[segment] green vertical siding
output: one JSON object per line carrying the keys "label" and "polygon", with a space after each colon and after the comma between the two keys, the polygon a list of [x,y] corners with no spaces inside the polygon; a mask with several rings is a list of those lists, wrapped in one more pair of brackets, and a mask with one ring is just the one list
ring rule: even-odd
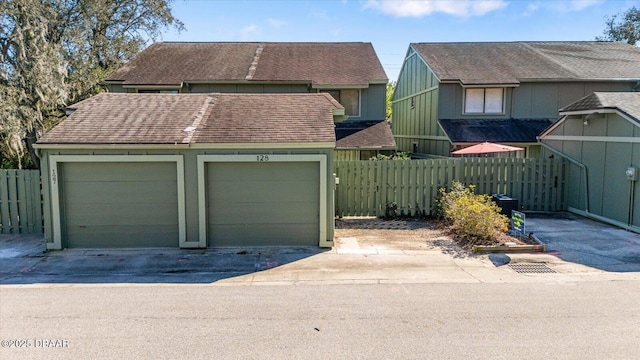
{"label": "green vertical siding", "polygon": [[[307,84],[261,84],[249,83],[245,84],[221,83],[199,83],[195,84],[188,84],[182,87],[180,93],[211,93],[215,92],[226,93],[306,93],[318,91]],[[384,120],[386,116],[386,84],[372,84],[367,88],[360,89],[361,98],[360,101],[360,116],[352,118],[356,120]],[[126,89],[118,84],[109,84],[108,88],[110,92],[136,92],[136,89]]]}
{"label": "green vertical siding", "polygon": [[372,84],[367,88],[361,89],[361,112],[360,117],[354,118],[360,120],[384,120],[386,117],[386,84]]}
{"label": "green vertical siding", "polygon": [[418,153],[426,153],[448,155],[449,145],[447,140],[438,138],[444,136],[437,122],[439,95],[439,83],[437,78],[417,54],[413,53],[406,58],[397,82],[392,104],[393,114],[392,130],[395,136],[399,151],[413,152],[415,142],[418,147]]}
{"label": "green vertical siding", "polygon": [[[633,217],[630,225],[640,228],[640,202],[638,186],[631,183],[626,178],[625,172],[628,166],[640,167],[640,144],[630,142],[608,141],[588,141],[579,139],[568,139],[550,140],[542,138],[542,142],[585,165],[587,169],[585,178],[585,171],[576,165],[570,166],[569,185],[567,195],[567,202],[569,207],[583,211],[587,210],[592,214],[606,218],[622,224],[629,224],[629,214],[632,209]],[[556,127],[549,135],[558,136],[640,137],[636,127],[625,119],[616,114],[606,114],[606,115],[591,117],[588,125],[584,125],[582,117],[569,117]],[[585,193],[585,181],[588,186],[588,193]],[[588,196],[588,210],[585,200]]]}
{"label": "green vertical siding", "polygon": [[[412,152],[416,144],[418,153],[445,156],[450,156],[450,143],[438,124],[438,119],[491,118],[544,118],[556,121],[559,117],[557,110],[595,91],[631,91],[636,82],[598,82],[590,81],[568,82],[524,82],[515,87],[505,88],[504,107],[505,111],[501,114],[475,115],[467,115],[463,114],[464,87],[456,83],[439,84],[438,79],[420,57],[410,48],[403,64],[397,83],[392,105],[393,113],[392,129],[400,151]],[[530,147],[527,156],[541,156],[542,152],[537,147]],[[438,87],[432,91],[425,91],[432,87]],[[410,106],[413,99],[415,106]]]}
{"label": "green vertical siding", "polygon": [[513,118],[548,118],[554,120],[559,119],[558,110],[593,92],[600,91],[630,91],[635,83],[633,82],[555,82],[539,83],[523,82],[517,87],[511,89],[512,97],[510,100],[513,104],[511,110],[507,115]]}

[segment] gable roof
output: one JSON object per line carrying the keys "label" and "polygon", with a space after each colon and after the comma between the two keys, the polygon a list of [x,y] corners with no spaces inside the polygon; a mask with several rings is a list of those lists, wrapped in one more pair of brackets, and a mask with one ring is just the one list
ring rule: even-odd
{"label": "gable roof", "polygon": [[388,122],[384,120],[380,121],[347,121],[336,124],[335,130],[336,136],[336,149],[396,149],[396,143],[392,133]]}
{"label": "gable roof", "polygon": [[581,112],[603,110],[618,110],[640,123],[640,92],[594,92],[566,106],[559,110],[561,115],[573,112]]}
{"label": "gable roof", "polygon": [[424,60],[442,82],[459,82],[464,85],[475,85],[497,84],[516,85],[525,80],[545,80],[549,81],[576,80],[617,80],[640,79],[640,49],[622,42],[593,42],[488,42],[466,43],[414,43],[410,45]]}
{"label": "gable roof", "polygon": [[49,144],[176,144],[213,143],[294,143],[335,142],[333,113],[344,108],[329,95],[324,93],[298,94],[148,94],[102,93],[71,106],[72,114],[37,141],[38,145]]}
{"label": "gable roof", "polygon": [[106,82],[120,82],[124,85],[182,86],[185,82],[294,82],[309,83],[315,86],[356,86],[365,87],[372,83],[386,83],[388,79],[371,43],[305,43],[211,42],[200,43],[182,42],[157,42],[148,47],[108,78]]}
{"label": "gable roof", "polygon": [[533,143],[537,142],[536,137],[550,125],[552,121],[548,119],[438,119],[439,123],[452,144],[476,143],[485,142],[508,143]]}

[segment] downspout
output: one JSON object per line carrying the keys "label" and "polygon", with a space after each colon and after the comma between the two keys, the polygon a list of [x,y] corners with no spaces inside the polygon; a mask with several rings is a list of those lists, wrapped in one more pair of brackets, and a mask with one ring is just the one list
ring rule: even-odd
{"label": "downspout", "polygon": [[589,191],[588,184],[587,167],[583,164],[575,159],[567,155],[562,153],[554,148],[544,143],[538,137],[538,141],[542,147],[551,151],[566,159],[570,162],[578,166],[583,170],[585,181],[584,180],[585,202],[585,210],[586,214],[591,215],[589,211]]}

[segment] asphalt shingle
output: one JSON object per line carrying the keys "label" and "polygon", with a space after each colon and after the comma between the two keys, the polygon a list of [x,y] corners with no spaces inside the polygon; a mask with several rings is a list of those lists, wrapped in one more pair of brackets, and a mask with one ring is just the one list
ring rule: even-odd
{"label": "asphalt shingle", "polygon": [[388,122],[383,121],[347,121],[336,124],[335,132],[336,134],[336,149],[396,149],[396,143],[392,133]]}
{"label": "asphalt shingle", "polygon": [[559,110],[561,113],[565,112],[594,110],[607,109],[617,109],[625,113],[636,120],[640,122],[640,92],[595,92],[584,97],[571,104],[570,104]]}
{"label": "asphalt shingle", "polygon": [[328,93],[315,93],[313,94],[218,94],[215,105],[212,109],[210,114],[198,129],[194,139],[196,143],[265,143],[288,142],[296,143],[311,142],[335,142],[335,138],[333,118],[333,109],[343,109]]}
{"label": "asphalt shingle", "polygon": [[477,42],[473,43],[415,43],[411,45],[427,63],[441,81],[458,81],[465,85],[476,84],[517,84],[523,80],[629,79],[640,79],[640,49],[622,42]]}
{"label": "asphalt shingle", "polygon": [[303,82],[318,85],[348,85],[365,86],[371,83],[387,83],[387,77],[371,43],[286,43],[224,42],[191,43],[185,42],[161,42],[152,44],[106,80],[120,82],[126,85],[166,85],[181,86],[184,82],[195,81],[213,82],[262,81]]}
{"label": "asphalt shingle", "polygon": [[278,143],[335,142],[333,111],[343,107],[329,95],[324,93],[304,94],[143,94],[103,93],[68,107],[74,111],[70,116],[39,139],[38,144],[173,144],[196,143]]}
{"label": "asphalt shingle", "polygon": [[533,143],[537,141],[536,137],[552,123],[550,119],[440,119],[439,122],[444,131],[452,143],[476,143],[483,142],[514,143]]}

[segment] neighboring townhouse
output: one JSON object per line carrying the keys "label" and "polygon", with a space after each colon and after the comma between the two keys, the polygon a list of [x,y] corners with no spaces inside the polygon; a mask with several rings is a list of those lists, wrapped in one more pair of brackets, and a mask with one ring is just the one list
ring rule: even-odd
{"label": "neighboring townhouse", "polygon": [[[150,93],[308,93],[327,92],[345,107],[345,122],[335,124],[338,143],[342,134],[353,134],[353,129],[372,132],[369,128],[385,121],[386,112],[386,86],[388,79],[371,43],[326,43],[216,42],[193,43],[183,42],[160,42],[151,45],[106,80],[109,92]],[[336,153],[336,158],[367,158],[383,150],[395,150],[395,143],[387,122],[384,126],[375,127],[373,139],[359,136],[360,142],[348,141],[348,146],[342,146]]]}
{"label": "neighboring townhouse", "polygon": [[538,157],[542,153],[536,137],[560,117],[557,110],[595,91],[610,91],[627,92],[640,90],[640,49],[620,42],[489,42],[485,43],[410,43],[397,83],[393,99],[393,131],[399,150],[409,152],[417,156],[450,156],[452,151],[486,141],[526,148],[519,156]]}
{"label": "neighboring townhouse", "polygon": [[566,195],[568,209],[573,212],[598,219],[640,233],[640,186],[637,186],[640,175],[640,92],[595,92],[559,110],[562,118],[542,133],[539,139],[546,153],[566,158],[571,162]]}

